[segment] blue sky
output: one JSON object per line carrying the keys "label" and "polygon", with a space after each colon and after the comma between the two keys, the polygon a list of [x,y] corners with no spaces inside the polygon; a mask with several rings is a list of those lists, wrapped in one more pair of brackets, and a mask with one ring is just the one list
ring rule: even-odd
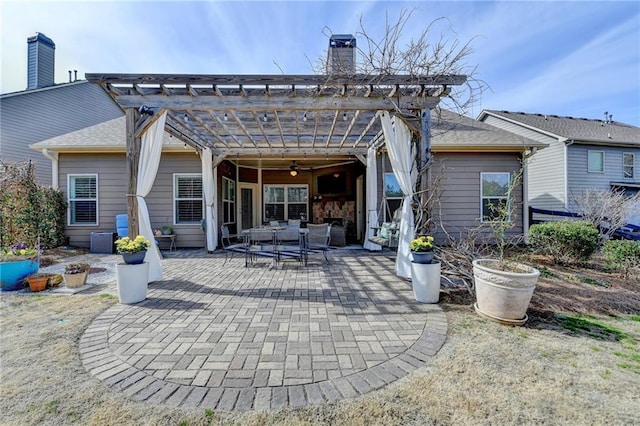
{"label": "blue sky", "polygon": [[614,120],[640,126],[640,1],[529,1],[525,2],[453,1],[271,1],[257,2],[235,1],[167,2],[11,1],[0,2],[1,94],[26,89],[26,38],[40,31],[56,42],[56,82],[68,81],[68,69],[83,73],[178,73],[225,74],[265,73],[313,74],[311,62],[323,55],[328,44],[327,34],[357,33],[361,16],[368,33],[378,40],[383,34],[386,14],[393,23],[402,9],[414,10],[405,32],[406,37],[416,36],[430,21],[445,16],[450,24],[437,26],[434,36],[443,31],[450,40],[456,37],[463,42],[471,40],[474,52],[466,61],[490,87],[467,114],[475,117],[483,108],[601,119],[605,110],[612,114]]}

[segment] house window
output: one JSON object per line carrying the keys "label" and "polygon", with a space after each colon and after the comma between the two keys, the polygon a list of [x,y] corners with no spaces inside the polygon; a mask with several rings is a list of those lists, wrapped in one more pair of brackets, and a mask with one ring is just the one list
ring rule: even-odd
{"label": "house window", "polygon": [[[481,212],[482,222],[487,222],[496,221],[505,208],[508,208],[509,198],[509,190],[511,178],[509,172],[498,172],[494,173],[481,173]],[[506,221],[510,221],[509,216]]]}
{"label": "house window", "polygon": [[385,173],[384,179],[385,197],[387,205],[387,209],[385,213],[386,218],[383,220],[388,222],[392,220],[392,215],[397,209],[401,207],[404,196],[397,179],[394,173]]}
{"label": "house window", "polygon": [[302,217],[308,217],[307,209],[308,209],[308,185],[264,185],[264,207],[265,221],[278,220],[299,219]]}
{"label": "house window", "polygon": [[623,153],[623,174],[624,178],[628,178],[633,179],[635,175],[635,153]]}
{"label": "house window", "polygon": [[235,223],[235,208],[236,190],[235,181],[224,177],[222,179],[222,189],[223,211],[223,220],[224,224]]}
{"label": "house window", "polygon": [[604,158],[605,156],[604,151],[593,151],[589,150],[588,153],[588,173],[604,173]]}
{"label": "house window", "polygon": [[174,179],[174,224],[200,224],[203,217],[203,196],[202,179],[201,174],[175,174]]}
{"label": "house window", "polygon": [[98,225],[97,212],[98,197],[97,196],[97,174],[84,174],[82,175],[68,175],[68,177],[69,225]]}

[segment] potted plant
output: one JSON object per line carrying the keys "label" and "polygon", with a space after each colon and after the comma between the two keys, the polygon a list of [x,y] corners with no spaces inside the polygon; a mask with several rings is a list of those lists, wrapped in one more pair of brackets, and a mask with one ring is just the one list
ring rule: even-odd
{"label": "potted plant", "polygon": [[433,250],[434,246],[434,236],[419,236],[411,241],[409,246],[413,259],[414,263],[431,263],[433,260],[434,254]]}
{"label": "potted plant", "polygon": [[115,241],[117,252],[123,256],[123,259],[126,264],[139,264],[143,263],[147,250],[151,246],[150,241],[145,238],[141,235],[137,235],[134,240],[127,237],[120,238]]}
{"label": "potted plant", "polygon": [[174,231],[173,227],[171,226],[162,226],[161,230],[163,235],[172,235]]}
{"label": "potted plant", "polygon": [[[126,237],[121,238],[116,241],[116,246],[118,253],[122,254],[123,258],[125,262],[116,264],[116,276],[118,295],[120,303],[130,304],[139,302],[145,299],[147,290],[149,264],[143,260],[150,245],[150,241],[138,234],[133,240]],[[131,258],[137,256],[136,258]]]}
{"label": "potted plant", "polygon": [[22,289],[24,285],[24,278],[37,272],[39,268],[39,252],[38,248],[33,248],[29,247],[25,244],[16,244],[5,249],[0,249],[0,289],[3,291],[12,291]]}
{"label": "potted plant", "polygon": [[417,301],[424,303],[437,303],[439,299],[441,268],[440,262],[434,261],[434,236],[420,236],[410,241],[409,248],[414,259],[411,264],[411,278],[414,296]]}
{"label": "potted plant", "polygon": [[28,276],[26,279],[29,285],[30,290],[33,292],[38,292],[43,291],[47,288],[48,280],[55,274],[43,273],[36,273]]}
{"label": "potted plant", "polygon": [[513,190],[520,181],[521,171],[512,180],[505,191],[506,201],[491,206],[491,217],[488,222],[498,253],[498,259],[477,259],[472,262],[476,296],[475,311],[482,316],[509,325],[523,325],[528,319],[526,312],[540,274],[538,270],[530,266],[505,259],[505,253],[508,246],[512,243],[508,237],[507,231],[515,225],[515,204],[512,200]]}
{"label": "potted plant", "polygon": [[86,282],[87,276],[90,269],[90,265],[86,263],[70,263],[65,266],[65,271],[63,275],[65,283],[68,288],[78,288],[83,286]]}

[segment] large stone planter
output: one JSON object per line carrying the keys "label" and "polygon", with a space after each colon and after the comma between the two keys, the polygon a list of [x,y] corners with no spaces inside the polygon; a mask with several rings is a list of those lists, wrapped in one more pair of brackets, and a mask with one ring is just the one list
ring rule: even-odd
{"label": "large stone planter", "polygon": [[149,263],[145,262],[141,264],[130,264],[120,263],[116,264],[116,274],[118,295],[120,303],[127,304],[137,303],[146,299],[148,279]]}
{"label": "large stone planter", "polygon": [[440,262],[426,263],[416,263],[415,261],[411,263],[411,277],[414,296],[417,301],[423,303],[438,303],[439,299],[441,271],[441,266]]}
{"label": "large stone planter", "polygon": [[25,260],[21,260],[9,262],[0,262],[0,289],[3,291],[13,291],[22,289],[24,286],[24,279],[28,276],[38,272],[39,266],[39,259],[27,259]]}
{"label": "large stone planter", "polygon": [[476,298],[475,310],[480,315],[505,324],[514,325],[523,325],[528,319],[526,312],[540,273],[536,268],[513,262],[508,262],[517,271],[505,271],[500,269],[500,261],[491,259],[478,259],[473,262],[473,268],[475,284]]}
{"label": "large stone planter", "polygon": [[88,271],[84,271],[86,272],[82,272],[74,274],[66,274],[68,273],[63,274],[65,283],[68,288],[78,288],[82,287],[85,283],[88,275]]}

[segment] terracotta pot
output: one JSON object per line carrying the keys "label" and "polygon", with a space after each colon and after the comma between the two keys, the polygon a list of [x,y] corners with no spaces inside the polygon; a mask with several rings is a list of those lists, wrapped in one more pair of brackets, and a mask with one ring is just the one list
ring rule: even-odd
{"label": "terracotta pot", "polygon": [[27,278],[27,280],[29,284],[30,290],[33,292],[38,292],[43,291],[47,288],[46,287],[49,277],[44,277],[40,278]]}

